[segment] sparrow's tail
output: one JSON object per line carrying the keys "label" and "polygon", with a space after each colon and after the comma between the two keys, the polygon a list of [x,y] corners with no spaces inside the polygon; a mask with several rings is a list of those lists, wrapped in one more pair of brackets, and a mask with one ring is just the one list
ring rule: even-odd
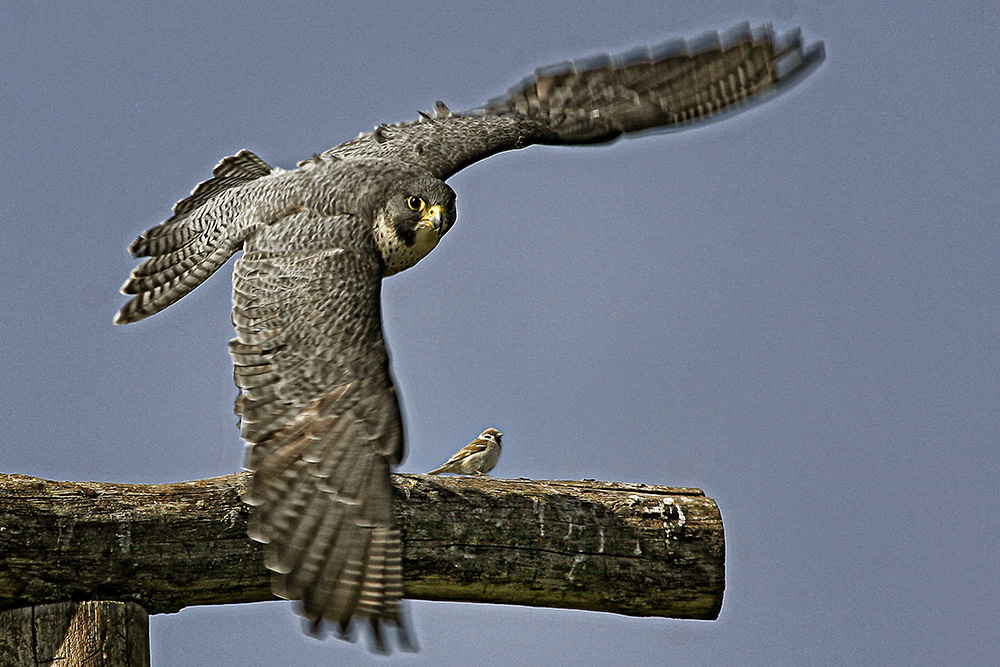
{"label": "sparrow's tail", "polygon": [[130,245],[129,250],[135,257],[150,257],[133,271],[121,290],[122,294],[135,295],[116,315],[114,322],[120,324],[138,321],[164,309],[190,292],[224,264],[242,245],[243,239],[230,218],[235,207],[220,205],[220,200],[235,188],[273,173],[273,169],[251,151],[243,150],[234,156],[226,157],[214,169],[212,178],[199,184],[190,196],[175,204],[172,218],[145,232]]}

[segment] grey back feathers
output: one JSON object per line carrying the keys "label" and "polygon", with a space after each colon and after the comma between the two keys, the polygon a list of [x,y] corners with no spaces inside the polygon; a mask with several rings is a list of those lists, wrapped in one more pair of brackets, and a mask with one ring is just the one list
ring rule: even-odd
{"label": "grey back feathers", "polygon": [[[495,153],[539,144],[562,145],[606,143],[628,134],[674,131],[714,120],[770,98],[805,77],[825,58],[822,44],[804,46],[797,30],[778,36],[770,27],[753,30],[743,24],[723,35],[710,33],[691,42],[675,41],[658,47],[541,69],[506,94],[466,113],[453,112],[440,102],[416,121],[382,126],[306,160],[293,170],[274,169],[245,149],[221,161],[210,178],[174,206],[173,217],[140,235],[129,251],[144,259],[121,290],[131,298],[116,316],[115,323],[135,322],[166,308],[198,286],[240,249],[245,250],[234,269],[232,319],[237,333],[231,344],[242,436],[251,446],[245,465],[255,473],[245,500],[254,507],[250,536],[263,543],[276,594],[296,600],[316,633],[328,619],[346,637],[355,618],[367,619],[376,648],[384,648],[383,626],[396,626],[407,643],[398,603],[403,591],[400,536],[393,516],[390,466],[401,462],[404,452],[402,419],[381,327],[380,279],[417,263],[454,224],[455,195],[443,181],[460,170]],[[494,442],[482,439],[499,454],[499,431]]]}

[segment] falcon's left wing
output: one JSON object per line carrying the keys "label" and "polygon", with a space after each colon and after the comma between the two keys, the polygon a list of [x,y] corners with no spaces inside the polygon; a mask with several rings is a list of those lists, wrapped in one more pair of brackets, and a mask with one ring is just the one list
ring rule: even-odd
{"label": "falcon's left wing", "polygon": [[389,157],[422,167],[443,180],[467,166],[499,152],[539,144],[561,145],[607,143],[625,134],[649,131],[677,131],[748,108],[779,94],[814,70],[826,57],[822,42],[804,46],[798,29],[778,36],[769,26],[754,30],[744,23],[723,34],[708,33],[690,42],[674,40],[654,49],[641,48],[618,57],[605,56],[543,68],[504,95],[486,103],[482,108],[457,115],[438,102],[434,115],[423,115],[419,121],[381,127],[328,151],[323,155]]}

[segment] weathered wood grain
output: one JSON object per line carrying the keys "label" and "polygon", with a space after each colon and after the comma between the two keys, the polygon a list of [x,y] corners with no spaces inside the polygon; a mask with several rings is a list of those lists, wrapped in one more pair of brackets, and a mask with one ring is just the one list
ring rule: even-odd
{"label": "weathered wood grain", "polygon": [[0,611],[0,667],[82,666],[91,667],[149,667],[148,615],[142,607],[134,603],[113,601],[89,601],[56,603]]}
{"label": "weathered wood grain", "polygon": [[[632,615],[714,620],[720,610],[724,586],[723,526],[717,505],[699,490],[589,481],[541,481],[395,475],[396,510],[403,534],[407,598],[485,602],[596,610]],[[69,601],[110,600],[136,602],[150,613],[172,612],[189,605],[237,603],[271,599],[268,575],[262,564],[263,548],[244,534],[249,511],[239,500],[248,472],[217,478],[163,485],[142,485],[50,481],[18,475],[0,475],[0,609]]]}

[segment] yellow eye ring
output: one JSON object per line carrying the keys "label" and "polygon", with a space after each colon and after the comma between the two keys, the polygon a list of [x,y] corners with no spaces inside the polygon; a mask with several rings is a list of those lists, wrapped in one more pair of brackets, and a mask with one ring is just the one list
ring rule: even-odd
{"label": "yellow eye ring", "polygon": [[423,210],[426,206],[424,201],[422,198],[415,196],[411,196],[407,198],[407,205],[411,210],[418,211]]}

